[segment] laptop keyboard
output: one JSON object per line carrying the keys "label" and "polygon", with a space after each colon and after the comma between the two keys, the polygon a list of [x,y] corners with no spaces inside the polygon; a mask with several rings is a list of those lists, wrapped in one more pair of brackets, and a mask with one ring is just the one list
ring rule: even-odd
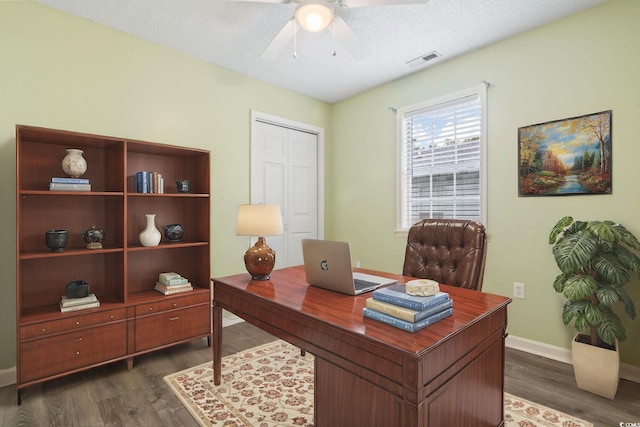
{"label": "laptop keyboard", "polygon": [[360,290],[374,287],[379,284],[378,283],[364,280],[362,279],[354,279],[354,286],[356,290]]}

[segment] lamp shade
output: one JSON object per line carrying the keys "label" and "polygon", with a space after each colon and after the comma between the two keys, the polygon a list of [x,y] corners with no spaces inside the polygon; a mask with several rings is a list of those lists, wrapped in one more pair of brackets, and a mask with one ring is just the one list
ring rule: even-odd
{"label": "lamp shade", "polygon": [[295,18],[299,25],[306,30],[312,32],[318,32],[323,30],[330,24],[334,17],[333,11],[328,5],[317,3],[308,3],[299,5],[295,12]]}
{"label": "lamp shade", "polygon": [[238,212],[236,231],[236,235],[243,236],[273,236],[283,234],[283,225],[280,207],[279,205],[249,205],[240,205]]}

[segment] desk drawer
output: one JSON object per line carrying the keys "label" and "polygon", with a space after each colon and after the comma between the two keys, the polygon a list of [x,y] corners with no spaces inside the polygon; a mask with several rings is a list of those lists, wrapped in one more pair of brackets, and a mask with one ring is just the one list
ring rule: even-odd
{"label": "desk drawer", "polygon": [[135,324],[135,351],[138,352],[201,336],[208,334],[210,331],[210,304],[202,304],[180,310],[174,310],[150,316],[144,316],[136,319]]}
{"label": "desk drawer", "polygon": [[126,319],[126,309],[123,308],[87,314],[63,314],[63,316],[70,316],[67,318],[44,322],[20,327],[20,340],[25,340],[33,338],[48,336],[54,334],[64,332],[69,332],[88,327]]}
{"label": "desk drawer", "polygon": [[111,359],[126,355],[126,322],[119,322],[114,324],[92,328],[60,335],[33,340],[20,344],[19,384],[91,365]]}
{"label": "desk drawer", "polygon": [[210,297],[208,293],[204,293],[193,294],[187,293],[189,295],[181,296],[165,296],[163,300],[137,305],[135,311],[136,317],[154,314],[169,310],[182,309],[190,306],[209,302]]}

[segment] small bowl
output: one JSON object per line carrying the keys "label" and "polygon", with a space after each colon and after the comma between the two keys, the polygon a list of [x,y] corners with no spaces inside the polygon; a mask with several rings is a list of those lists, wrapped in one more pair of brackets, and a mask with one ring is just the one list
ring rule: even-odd
{"label": "small bowl", "polygon": [[45,236],[45,243],[47,247],[51,249],[52,252],[62,252],[66,246],[68,241],[68,230],[64,229],[51,229],[46,231]]}
{"label": "small bowl", "polygon": [[181,241],[181,240],[184,235],[184,227],[180,224],[170,224],[165,226],[164,231],[165,236],[169,241],[173,242],[177,242]]}

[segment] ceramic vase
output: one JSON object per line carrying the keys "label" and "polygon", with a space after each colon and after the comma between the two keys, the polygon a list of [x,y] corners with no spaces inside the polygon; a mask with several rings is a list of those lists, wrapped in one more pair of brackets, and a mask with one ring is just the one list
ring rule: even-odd
{"label": "ceramic vase", "polygon": [[77,149],[67,149],[66,152],[67,152],[66,156],[62,159],[62,168],[65,173],[70,176],[75,178],[79,177],[85,173],[87,169],[87,163],[83,155],[83,150]]}
{"label": "ceramic vase", "polygon": [[161,235],[160,231],[156,228],[155,223],[155,214],[146,214],[146,226],[144,230],[139,233],[139,237],[140,243],[144,246],[158,246],[161,239]]}

